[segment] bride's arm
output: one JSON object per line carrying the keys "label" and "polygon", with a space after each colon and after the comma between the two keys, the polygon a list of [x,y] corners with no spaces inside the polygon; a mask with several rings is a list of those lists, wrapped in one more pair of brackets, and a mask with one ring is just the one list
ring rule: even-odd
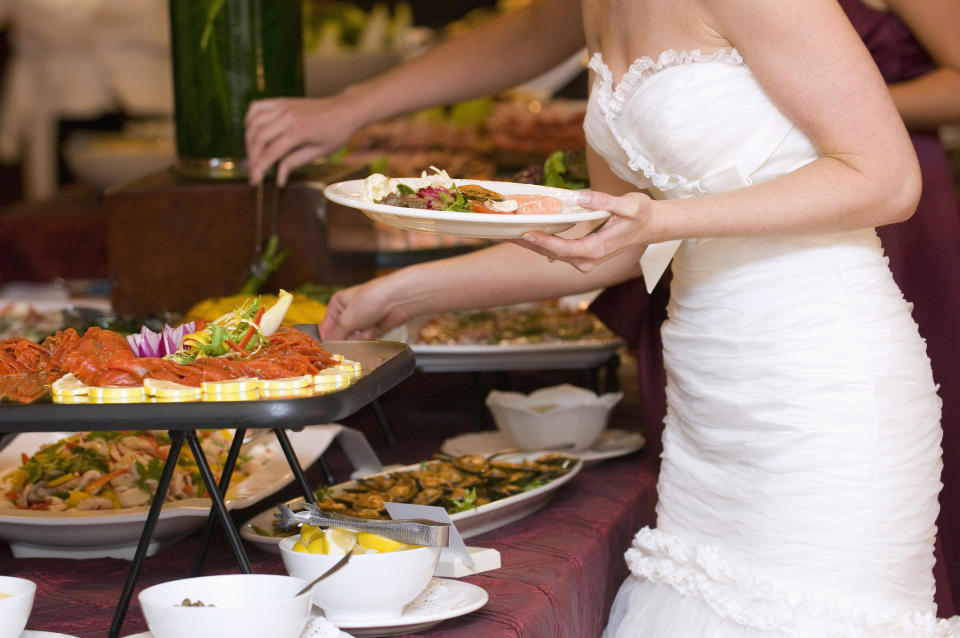
{"label": "bride's arm", "polygon": [[684,238],[824,232],[870,227],[901,221],[913,214],[920,192],[920,171],[909,137],[875,64],[835,0],[810,0],[803,2],[770,2],[766,0],[703,0],[714,20],[716,31],[736,47],[765,91],[787,116],[811,137],[822,157],[793,172],[761,184],[714,195],[676,200],[654,201],[637,193],[615,198],[597,193],[584,204],[596,208],[607,207],[624,216],[607,230],[576,242],[564,241],[537,233],[532,238],[536,245],[587,270],[629,245]]}

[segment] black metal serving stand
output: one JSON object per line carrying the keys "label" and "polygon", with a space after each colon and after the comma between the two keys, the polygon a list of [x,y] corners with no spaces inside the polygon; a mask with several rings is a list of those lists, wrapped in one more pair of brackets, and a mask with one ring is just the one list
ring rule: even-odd
{"label": "black metal serving stand", "polygon": [[[214,520],[219,518],[242,573],[251,573],[252,569],[224,501],[230,478],[248,428],[268,428],[273,430],[305,499],[314,502],[314,496],[286,433],[287,429],[335,421],[358,411],[410,375],[415,367],[415,356],[406,344],[387,341],[338,341],[322,343],[326,349],[361,364],[362,374],[350,386],[331,392],[307,397],[225,402],[206,401],[162,403],[62,404],[41,400],[30,404],[0,403],[0,432],[26,432],[151,429],[168,431],[172,442],[156,492],[165,495],[184,442],[190,447],[212,502],[211,512],[204,530],[193,573],[199,573]],[[163,504],[163,499],[155,498],[151,504],[109,633],[110,638],[118,637],[142,565]],[[236,431],[218,485],[202,450],[195,430],[222,427],[231,422]],[[316,338],[315,327],[298,327]]]}

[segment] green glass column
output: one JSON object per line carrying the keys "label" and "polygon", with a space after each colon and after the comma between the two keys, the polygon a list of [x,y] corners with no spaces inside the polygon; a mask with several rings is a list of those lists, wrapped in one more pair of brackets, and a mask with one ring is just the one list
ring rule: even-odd
{"label": "green glass column", "polygon": [[244,133],[244,116],[251,101],[266,97],[303,96],[302,27],[301,0],[170,0],[170,11],[178,172],[186,177],[206,179],[240,179],[246,176]]}

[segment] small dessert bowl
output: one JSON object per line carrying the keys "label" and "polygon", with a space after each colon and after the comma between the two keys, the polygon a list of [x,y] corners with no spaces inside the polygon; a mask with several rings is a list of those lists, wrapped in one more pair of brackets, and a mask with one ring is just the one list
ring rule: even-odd
{"label": "small dessert bowl", "polygon": [[32,581],[21,578],[9,576],[0,576],[0,638],[18,638],[25,628],[32,609],[37,585]]}
{"label": "small dessert bowl", "polygon": [[[424,591],[430,582],[440,557],[440,547],[419,547],[383,553],[354,554],[345,566],[313,587],[313,603],[322,608],[327,619],[333,622],[374,621],[396,618],[402,615],[404,607]],[[299,534],[285,539],[278,545],[287,573],[308,582],[324,573],[343,557],[342,555],[316,554],[294,551],[293,547],[300,539]]]}
{"label": "small dessert bowl", "polygon": [[208,638],[212,636],[229,636],[233,638],[299,638],[307,622],[311,607],[310,591],[295,595],[309,583],[302,579],[281,575],[232,574],[175,580],[143,589],[138,597],[146,622],[154,638]]}
{"label": "small dessert bowl", "polygon": [[621,392],[599,395],[589,390],[568,384],[562,384],[537,390],[528,395],[514,392],[491,391],[487,396],[486,403],[492,414],[497,427],[519,448],[534,450],[555,448],[570,444],[574,452],[588,449],[597,439],[608,423],[610,411],[623,396]]}

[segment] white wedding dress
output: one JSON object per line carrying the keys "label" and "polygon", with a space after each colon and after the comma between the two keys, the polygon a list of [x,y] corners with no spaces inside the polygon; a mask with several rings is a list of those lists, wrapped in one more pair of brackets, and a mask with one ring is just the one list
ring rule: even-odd
{"label": "white wedding dress", "polygon": [[[616,598],[605,635],[610,638],[735,638],[826,637],[926,638],[951,636],[950,621],[936,619],[932,566],[941,464],[940,405],[923,342],[889,270],[875,231],[869,229],[820,235],[699,239],[651,247],[643,270],[650,286],[675,250],[669,316],[662,329],[668,397],[656,529],[640,529],[625,556],[631,573]],[[589,143],[620,177],[662,198],[689,197],[732,189],[775,178],[819,157],[813,143],[772,104],[736,51],[673,53],[637,60],[617,85],[598,53],[590,61],[596,76],[584,126]]]}

